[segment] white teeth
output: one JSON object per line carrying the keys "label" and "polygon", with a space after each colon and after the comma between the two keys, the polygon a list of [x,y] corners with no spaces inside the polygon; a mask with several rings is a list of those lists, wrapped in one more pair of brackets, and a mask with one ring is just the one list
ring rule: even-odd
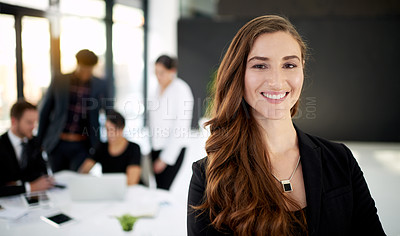
{"label": "white teeth", "polygon": [[263,92],[262,94],[263,96],[268,98],[278,100],[276,99],[280,99],[284,97],[285,97],[286,93],[279,94],[277,95],[273,94],[272,96],[272,94],[268,94]]}

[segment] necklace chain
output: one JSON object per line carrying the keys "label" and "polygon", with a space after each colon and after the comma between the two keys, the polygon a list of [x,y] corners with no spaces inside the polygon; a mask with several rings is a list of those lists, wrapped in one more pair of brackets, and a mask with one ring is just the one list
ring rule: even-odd
{"label": "necklace chain", "polygon": [[289,182],[289,184],[294,175],[299,165],[300,161],[300,157],[299,155],[298,161],[295,168],[292,173],[289,179],[287,180],[279,180],[275,175],[271,173],[274,178],[279,182],[282,183],[284,181]]}

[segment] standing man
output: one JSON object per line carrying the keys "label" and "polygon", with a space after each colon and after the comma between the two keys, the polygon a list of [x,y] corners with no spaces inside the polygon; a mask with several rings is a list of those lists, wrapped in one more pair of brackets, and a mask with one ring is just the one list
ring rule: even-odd
{"label": "standing man", "polygon": [[11,128],[5,133],[0,136],[0,196],[4,196],[18,194],[26,192],[43,191],[53,187],[53,179],[47,176],[46,164],[41,155],[40,145],[32,134],[38,119],[38,113],[35,106],[23,100],[20,100],[12,106],[10,114],[11,116]]}
{"label": "standing man", "polygon": [[106,81],[93,76],[93,69],[98,61],[98,57],[91,51],[85,49],[80,51],[76,54],[77,66],[73,73],[59,76],[54,78],[41,105],[39,123],[38,136],[44,150],[48,153],[51,166],[53,171],[70,170],[77,171],[80,166],[89,155],[94,153],[95,148],[99,142],[99,113],[101,108],[105,108],[105,103],[107,96],[107,90]]}

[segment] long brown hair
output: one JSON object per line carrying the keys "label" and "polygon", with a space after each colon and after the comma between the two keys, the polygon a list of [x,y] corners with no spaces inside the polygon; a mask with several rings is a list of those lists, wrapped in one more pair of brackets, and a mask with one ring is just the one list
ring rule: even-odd
{"label": "long brown hair", "polygon": [[[306,230],[305,215],[302,216],[303,221],[299,221],[289,209],[289,206],[300,209],[299,205],[293,200],[284,195],[271,174],[271,166],[267,156],[266,146],[257,123],[250,113],[249,105],[244,101],[244,80],[247,57],[255,41],[261,34],[281,31],[290,33],[300,46],[303,60],[306,56],[306,46],[292,24],[286,19],[280,16],[268,15],[253,19],[241,28],[233,39],[224,57],[218,70],[215,86],[214,99],[212,103],[211,115],[212,119],[206,123],[210,128],[211,134],[206,143],[206,151],[208,155],[206,171],[207,183],[204,200],[200,206],[194,206],[195,209],[209,214],[212,226],[220,230],[230,229],[237,235],[290,235],[294,234],[293,222],[297,222],[305,232]],[[298,102],[291,109],[292,116],[297,112]]]}

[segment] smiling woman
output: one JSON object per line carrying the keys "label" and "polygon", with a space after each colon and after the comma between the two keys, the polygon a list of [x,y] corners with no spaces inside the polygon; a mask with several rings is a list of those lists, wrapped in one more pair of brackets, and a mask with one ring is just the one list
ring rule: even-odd
{"label": "smiling woman", "polygon": [[188,205],[188,235],[218,235],[223,234],[246,235],[385,235],[378,217],[376,208],[361,170],[349,149],[342,144],[335,143],[305,133],[293,125],[292,118],[296,113],[304,78],[304,66],[306,62],[307,47],[294,27],[287,19],[278,16],[270,15],[256,18],[241,28],[234,38],[222,61],[217,74],[211,120],[206,123],[210,128],[211,134],[206,143],[207,157],[193,164],[193,174],[189,190]]}

